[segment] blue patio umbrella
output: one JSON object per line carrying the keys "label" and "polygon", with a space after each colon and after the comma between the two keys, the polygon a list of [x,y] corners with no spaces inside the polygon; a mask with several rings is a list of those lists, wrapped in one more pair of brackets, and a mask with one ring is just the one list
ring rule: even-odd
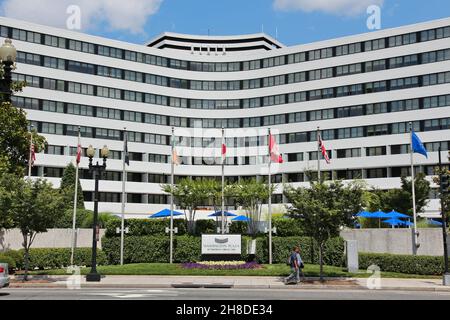
{"label": "blue patio umbrella", "polygon": [[372,214],[371,218],[377,218],[381,219],[386,218],[390,218],[386,213],[380,210],[377,211],[370,214]]}
{"label": "blue patio umbrella", "polygon": [[366,211],[360,211],[357,215],[356,213],[356,217],[367,218],[372,218],[373,216],[374,215],[370,212]]}
{"label": "blue patio umbrella", "polygon": [[243,215],[239,215],[241,216],[238,216],[232,219],[232,221],[250,221],[250,218],[247,217]]}
{"label": "blue patio umbrella", "polygon": [[442,222],[431,219],[429,219],[428,222],[428,224],[432,225],[441,226],[442,226]]}
{"label": "blue patio umbrella", "polygon": [[398,218],[396,219],[403,218],[409,218],[411,217],[405,214],[400,213],[394,210],[393,210],[390,212],[385,214],[386,217],[391,218]]}
{"label": "blue patio umbrella", "polygon": [[390,218],[390,219],[383,220],[383,222],[388,224],[392,226],[396,226],[403,225],[404,223],[404,222],[398,219],[394,218]]}
{"label": "blue patio umbrella", "polygon": [[[164,209],[150,216],[150,218],[163,218],[170,217],[171,215],[171,210],[169,209]],[[178,216],[183,215],[183,213],[175,211],[173,211],[173,216]]]}
{"label": "blue patio umbrella", "polygon": [[[209,215],[209,217],[221,217],[222,215],[222,211],[218,211],[216,212],[215,212]],[[227,211],[224,211],[224,216],[229,217],[233,216],[233,217],[237,216],[237,215]]]}

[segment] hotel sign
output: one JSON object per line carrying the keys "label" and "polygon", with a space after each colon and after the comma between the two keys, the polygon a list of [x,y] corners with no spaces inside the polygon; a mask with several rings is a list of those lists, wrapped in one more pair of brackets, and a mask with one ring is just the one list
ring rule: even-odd
{"label": "hotel sign", "polygon": [[223,235],[221,234],[217,235],[213,235],[207,234],[209,235],[202,235],[202,252],[201,250],[202,255],[212,255],[216,254],[223,255],[241,255],[241,235]]}

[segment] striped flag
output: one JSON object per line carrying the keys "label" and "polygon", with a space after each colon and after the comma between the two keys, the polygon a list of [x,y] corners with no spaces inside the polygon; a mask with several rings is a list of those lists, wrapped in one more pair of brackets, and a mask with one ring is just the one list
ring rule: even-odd
{"label": "striped flag", "polygon": [[31,162],[31,166],[33,167],[36,160],[35,148],[34,144],[35,143],[31,144],[30,153],[31,151],[31,158],[30,156]]}
{"label": "striped flag", "polygon": [[328,155],[327,151],[324,145],[320,134],[319,135],[319,139],[318,144],[319,142],[319,147],[324,158],[327,164],[330,164],[330,159]]}
{"label": "striped flag", "polygon": [[79,164],[81,160],[82,149],[81,144],[78,144],[77,148],[76,159],[76,163]]}

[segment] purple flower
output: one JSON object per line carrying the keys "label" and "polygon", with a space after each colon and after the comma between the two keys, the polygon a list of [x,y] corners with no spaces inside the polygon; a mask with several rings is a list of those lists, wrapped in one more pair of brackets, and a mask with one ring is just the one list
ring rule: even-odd
{"label": "purple flower", "polygon": [[248,262],[241,264],[230,264],[210,265],[199,263],[192,262],[190,263],[183,263],[182,266],[185,269],[194,269],[215,270],[227,270],[248,269],[256,269],[261,268],[261,265],[253,261],[252,262]]}

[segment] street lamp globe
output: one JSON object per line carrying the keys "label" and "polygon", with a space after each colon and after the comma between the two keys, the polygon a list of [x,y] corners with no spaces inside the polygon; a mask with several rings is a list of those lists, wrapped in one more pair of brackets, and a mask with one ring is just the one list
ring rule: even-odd
{"label": "street lamp globe", "polygon": [[90,146],[88,147],[86,153],[88,157],[92,159],[93,158],[95,154],[95,150],[92,145],[88,145]]}
{"label": "street lamp globe", "polygon": [[14,62],[16,61],[17,52],[16,48],[12,45],[12,43],[11,39],[5,39],[5,40],[4,44],[0,47],[0,57],[1,61],[6,62],[6,61],[15,63]]}
{"label": "street lamp globe", "polygon": [[108,158],[109,154],[109,150],[107,146],[105,144],[104,146],[101,150],[101,154],[102,158],[106,158],[104,159]]}

